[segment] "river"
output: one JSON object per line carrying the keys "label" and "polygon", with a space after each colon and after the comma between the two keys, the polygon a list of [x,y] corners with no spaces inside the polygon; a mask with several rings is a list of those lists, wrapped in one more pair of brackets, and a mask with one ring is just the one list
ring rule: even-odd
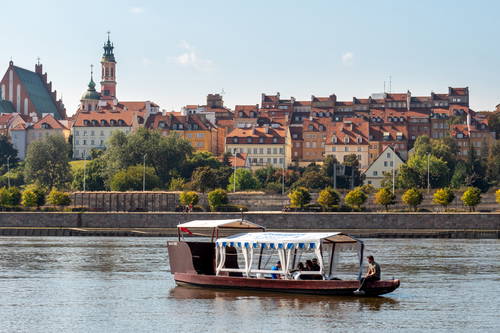
{"label": "river", "polygon": [[384,278],[400,278],[402,282],[399,289],[384,297],[368,298],[283,295],[278,294],[223,291],[176,287],[169,272],[165,238],[49,237],[0,237],[0,332],[273,332],[367,332],[394,331],[417,332],[427,331],[480,332],[500,332],[500,240],[400,239],[366,239],[367,254],[373,254],[382,267]]}

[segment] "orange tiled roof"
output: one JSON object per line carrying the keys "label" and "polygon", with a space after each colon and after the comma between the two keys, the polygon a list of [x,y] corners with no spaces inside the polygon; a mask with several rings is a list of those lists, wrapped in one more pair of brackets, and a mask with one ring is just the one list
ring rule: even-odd
{"label": "orange tiled roof", "polygon": [[[229,133],[226,138],[226,143],[234,144],[235,143],[233,139],[237,138],[239,144],[243,144],[250,143],[246,140],[249,138],[253,139],[251,143],[256,143],[269,144],[274,143],[283,144],[285,141],[286,132],[284,128],[273,128],[269,126],[267,127],[255,127],[247,129],[236,128]],[[275,143],[274,141],[275,137],[277,139]]]}
{"label": "orange tiled roof", "polygon": [[43,129],[42,124],[44,124],[44,123],[49,125],[51,129],[69,129],[61,123],[61,122],[54,118],[53,114],[49,114],[44,117],[32,125],[31,127],[35,129]]}

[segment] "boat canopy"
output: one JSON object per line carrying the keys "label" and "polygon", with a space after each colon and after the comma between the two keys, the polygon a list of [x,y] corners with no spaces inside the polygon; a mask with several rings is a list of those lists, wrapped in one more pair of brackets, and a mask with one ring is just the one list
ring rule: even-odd
{"label": "boat canopy", "polygon": [[254,232],[259,231],[264,231],[265,227],[243,219],[225,219],[223,220],[195,220],[177,225],[178,230],[182,232],[204,236],[214,236],[214,231],[218,232],[220,230],[234,231],[240,233],[243,231],[250,231]]}
{"label": "boat canopy", "polygon": [[298,233],[276,232],[263,232],[261,233],[244,233],[218,239],[216,243],[218,247],[225,247],[229,246],[242,248],[243,247],[247,248],[296,249],[315,249],[320,247],[322,240],[323,242],[342,243],[358,243],[358,240],[350,236],[337,232],[320,232]]}

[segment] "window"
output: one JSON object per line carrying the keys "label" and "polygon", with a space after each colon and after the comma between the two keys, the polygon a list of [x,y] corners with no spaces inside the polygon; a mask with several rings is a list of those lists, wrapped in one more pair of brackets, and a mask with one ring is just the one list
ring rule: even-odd
{"label": "window", "polygon": [[104,132],[102,129],[100,132],[101,137],[102,136],[104,136]]}
{"label": "window", "polygon": [[373,176],[378,176],[378,171],[373,171]]}
{"label": "window", "polygon": [[84,131],[83,134],[83,136],[87,136],[87,131]]}
{"label": "window", "polygon": [[277,158],[273,158],[273,164],[277,164]]}
{"label": "window", "polygon": [[259,148],[259,154],[263,154],[264,153],[264,149],[263,148]]}
{"label": "window", "polygon": [[78,145],[79,145],[79,140],[75,140],[75,144]]}
{"label": "window", "polygon": [[391,153],[387,153],[386,156],[387,158],[391,158]]}
{"label": "window", "polygon": [[332,152],[336,152],[336,147],[332,147]]}
{"label": "window", "polygon": [[238,138],[236,137],[233,138],[233,143],[238,143]]}
{"label": "window", "polygon": [[91,145],[94,145],[95,144],[93,139],[92,141],[91,139]]}
{"label": "window", "polygon": [[95,134],[94,130],[92,130],[90,135],[93,136],[95,136]]}
{"label": "window", "polygon": [[100,140],[100,145],[103,146],[104,144],[104,140]]}
{"label": "window", "polygon": [[390,166],[393,167],[393,161],[390,161]]}
{"label": "window", "polygon": [[273,148],[273,154],[277,154],[277,148]]}
{"label": "window", "polygon": [[257,154],[258,153],[258,149],[257,148],[253,148],[253,154]]}
{"label": "window", "polygon": [[259,143],[264,143],[264,138],[262,137],[259,138]]}
{"label": "window", "polygon": [[75,131],[75,136],[79,136],[79,131]]}
{"label": "window", "polygon": [[347,147],[344,147],[344,151],[347,152],[349,151],[349,147],[345,146]]}
{"label": "window", "polygon": [[357,157],[357,159],[361,161],[362,157],[362,155],[358,154]]}
{"label": "window", "polygon": [[280,154],[284,154],[284,149],[283,148],[279,148],[279,152]]}
{"label": "window", "polygon": [[357,147],[357,151],[360,152],[362,151],[362,147]]}
{"label": "window", "polygon": [[86,145],[87,144],[86,140],[83,140],[83,145]]}
{"label": "window", "polygon": [[283,158],[279,158],[279,162],[282,166],[284,159]]}
{"label": "window", "polygon": [[271,148],[267,148],[267,154],[270,155],[272,150]]}
{"label": "window", "polygon": [[273,139],[273,143],[277,143],[278,142],[278,138],[274,137]]}
{"label": "window", "polygon": [[386,161],[384,161],[384,167],[387,167],[388,166],[388,162]]}
{"label": "window", "polygon": [[252,138],[250,137],[247,138],[247,143],[252,143]]}

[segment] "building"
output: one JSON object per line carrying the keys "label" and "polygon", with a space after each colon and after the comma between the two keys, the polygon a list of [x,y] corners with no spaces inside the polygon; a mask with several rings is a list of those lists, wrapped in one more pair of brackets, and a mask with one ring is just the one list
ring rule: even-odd
{"label": "building", "polygon": [[385,173],[389,173],[396,172],[400,166],[404,163],[403,159],[397,154],[391,146],[386,146],[384,150],[380,153],[368,167],[364,172],[365,178],[364,183],[373,185],[376,188],[380,188],[383,180]]}
{"label": "building", "polygon": [[287,168],[291,161],[291,148],[288,129],[281,126],[269,126],[267,124],[261,127],[245,128],[236,128],[227,135],[226,140],[226,152],[230,152],[234,155],[238,153],[246,153],[251,165],[253,169],[264,167],[268,164],[278,168]]}
{"label": "building", "polygon": [[41,118],[47,114],[51,114],[57,119],[66,119],[66,110],[61,99],[57,100],[57,92],[52,90],[52,82],[47,82],[47,73],[43,73],[43,66],[38,62],[35,66],[35,72],[14,65],[13,61],[9,61],[9,67],[0,82],[0,113],[17,113],[29,117],[36,117]]}
{"label": "building", "polygon": [[222,153],[222,151],[218,152],[218,135],[216,127],[202,115],[196,114],[183,115],[178,112],[168,112],[164,114],[160,113],[150,116],[145,127],[152,129],[159,130],[164,135],[168,135],[171,133],[176,133],[190,142],[193,147],[196,151],[205,151],[218,155]]}
{"label": "building", "polygon": [[150,101],[119,101],[117,94],[117,82],[116,59],[114,53],[114,46],[110,39],[108,33],[108,39],[103,48],[104,52],[101,61],[101,70],[100,93],[96,89],[96,85],[93,78],[93,70],[91,69],[90,81],[80,100],[80,105],[73,119],[72,131],[73,137],[73,158],[77,159],[86,158],[92,149],[101,149],[105,148],[106,143],[113,132],[120,131],[127,134],[137,128],[146,126],[146,122],[151,115],[157,114],[161,111],[158,105]]}
{"label": "building", "polygon": [[369,125],[367,121],[359,118],[347,118],[342,122],[333,122],[327,127],[327,131],[325,147],[325,156],[331,155],[336,158],[339,162],[343,162],[349,154],[350,155],[355,154],[359,162],[361,169],[365,169],[369,163]]}
{"label": "building", "polygon": [[47,114],[41,119],[32,124],[22,123],[21,122],[14,126],[11,131],[11,140],[14,147],[18,152],[18,158],[24,161],[29,145],[36,141],[41,140],[51,135],[61,135],[67,141],[69,137],[70,133],[66,120],[58,120],[51,114]]}

